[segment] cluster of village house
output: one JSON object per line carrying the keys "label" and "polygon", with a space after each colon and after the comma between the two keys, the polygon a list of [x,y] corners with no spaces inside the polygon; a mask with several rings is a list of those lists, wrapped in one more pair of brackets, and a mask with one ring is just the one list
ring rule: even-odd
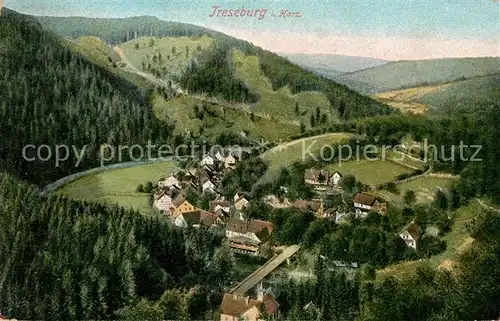
{"label": "cluster of village house", "polygon": [[[167,177],[162,178],[157,182],[158,190],[153,203],[154,207],[163,214],[171,218],[175,225],[179,227],[191,226],[196,227],[204,226],[208,228],[223,228],[232,248],[236,252],[254,255],[258,253],[259,248],[270,236],[273,230],[273,223],[259,220],[244,220],[242,213],[243,209],[250,203],[250,197],[245,193],[236,193],[232,199],[227,199],[218,194],[217,188],[225,172],[233,170],[241,155],[223,150],[210,155],[205,155],[196,166],[173,172]],[[185,198],[187,189],[199,191],[204,194],[213,195],[214,199],[210,203],[209,211],[197,208]]]}
{"label": "cluster of village house", "polygon": [[[292,205],[296,207],[306,207],[314,211],[317,216],[329,219],[335,219],[335,223],[340,223],[346,220],[350,216],[354,216],[360,218],[365,218],[371,212],[375,212],[385,216],[387,209],[387,203],[378,199],[377,197],[368,193],[357,193],[352,200],[352,208],[354,208],[354,212],[344,210],[340,211],[334,208],[325,209],[322,199],[310,201],[296,201]],[[332,172],[327,170],[310,168],[305,171],[304,178],[305,183],[315,186],[315,189],[320,193],[328,190],[335,191],[341,190],[340,185],[343,176],[338,171]],[[418,225],[412,222],[403,228],[399,235],[405,242],[407,246],[416,249],[417,247],[417,242],[421,235],[421,231]],[[270,204],[277,206],[282,206],[283,202],[276,202],[276,198],[270,196]]]}
{"label": "cluster of village house", "polygon": [[[207,155],[195,166],[173,172],[167,177],[161,178],[157,183],[158,188],[154,200],[154,207],[163,214],[171,218],[175,225],[179,227],[191,226],[196,227],[219,228],[223,229],[233,251],[246,254],[256,255],[261,247],[269,238],[274,228],[272,223],[260,220],[245,220],[242,210],[252,201],[247,193],[236,193],[232,199],[227,199],[218,194],[217,188],[224,174],[228,171],[233,170],[239,158],[231,153],[223,151],[212,155]],[[265,202],[274,208],[287,208],[292,207],[312,211],[319,217],[326,219],[334,219],[336,223],[342,223],[348,216],[366,217],[369,212],[376,212],[385,216],[387,204],[378,200],[375,196],[365,193],[357,193],[352,200],[352,207],[355,211],[340,211],[334,208],[325,208],[322,198],[310,200],[296,200],[292,203],[286,198],[279,198],[274,195],[265,196]],[[260,289],[256,299],[229,294],[225,294],[220,308],[221,320],[226,321],[234,321],[244,318],[257,321],[264,309],[266,315],[273,315],[277,313],[279,305],[271,295]],[[341,190],[340,185],[343,176],[338,172],[333,173],[322,169],[307,169],[304,175],[305,183],[313,185],[318,192],[328,190]],[[185,191],[190,188],[214,195],[214,199],[210,203],[210,211],[197,208],[185,198]],[[417,224],[411,223],[401,231],[400,236],[408,246],[416,249],[421,232]],[[352,266],[357,267],[357,263],[351,263]]]}
{"label": "cluster of village house", "polygon": [[[251,254],[257,254],[259,248],[269,237],[273,230],[273,223],[257,220],[245,220],[242,211],[251,201],[250,196],[244,192],[236,193],[232,199],[227,199],[218,194],[217,188],[224,174],[228,171],[233,170],[240,156],[223,150],[211,155],[206,155],[195,166],[173,172],[167,177],[162,178],[157,182],[158,190],[154,200],[154,207],[159,211],[172,219],[175,225],[180,227],[193,226],[219,227],[224,228],[232,248],[236,251]],[[292,202],[285,198],[279,198],[274,195],[267,195],[264,200],[269,205],[274,208],[296,208],[314,212],[319,218],[334,219],[336,223],[341,223],[351,216],[362,218],[366,217],[370,211],[385,215],[387,208],[387,204],[379,200],[376,196],[366,193],[357,193],[352,200],[353,211],[328,208],[321,197],[311,200],[296,200]],[[326,190],[339,191],[342,175],[337,171],[332,173],[327,170],[310,168],[304,172],[304,182],[313,186],[320,193]],[[190,188],[215,196],[210,203],[210,210],[206,211],[195,207],[185,197],[185,191]],[[409,247],[416,249],[417,241],[421,234],[419,228],[414,224],[410,224],[399,234]]]}

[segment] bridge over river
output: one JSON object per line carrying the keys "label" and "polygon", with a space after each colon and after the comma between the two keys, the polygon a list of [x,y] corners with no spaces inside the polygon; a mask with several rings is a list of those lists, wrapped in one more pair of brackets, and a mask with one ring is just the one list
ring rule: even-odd
{"label": "bridge over river", "polygon": [[240,296],[244,296],[246,292],[250,290],[254,287],[267,276],[286,260],[291,257],[300,249],[300,245],[293,245],[284,249],[283,252],[275,256],[268,261],[262,266],[247,277],[241,282],[232,289],[231,289],[230,293]]}

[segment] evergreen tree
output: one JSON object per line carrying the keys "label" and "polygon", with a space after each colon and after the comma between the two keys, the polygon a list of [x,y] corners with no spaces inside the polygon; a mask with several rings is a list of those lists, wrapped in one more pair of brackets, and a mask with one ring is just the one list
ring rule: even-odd
{"label": "evergreen tree", "polygon": [[311,127],[315,127],[316,125],[316,120],[314,115],[312,114],[310,117],[310,125]]}
{"label": "evergreen tree", "polygon": [[404,194],[403,199],[404,203],[409,206],[413,205],[416,201],[416,195],[414,191],[412,190],[406,190]]}

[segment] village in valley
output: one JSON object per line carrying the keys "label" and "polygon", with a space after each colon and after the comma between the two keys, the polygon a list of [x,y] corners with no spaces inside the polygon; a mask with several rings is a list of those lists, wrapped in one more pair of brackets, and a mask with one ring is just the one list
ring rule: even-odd
{"label": "village in valley", "polygon": [[335,4],[298,1],[266,1],[246,6],[183,1],[102,1],[0,0],[0,320],[66,320],[359,321],[400,321],[500,320],[500,154],[500,74],[498,1],[396,1],[339,1]]}
{"label": "village in valley", "polygon": [[[292,209],[305,213],[311,213],[318,219],[341,224],[353,219],[365,219],[372,213],[383,216],[387,214],[388,204],[384,199],[371,193],[362,191],[351,194],[344,191],[343,185],[344,176],[338,171],[332,171],[310,167],[304,170],[303,181],[313,192],[314,196],[309,199],[292,199],[287,198],[288,186],[279,186],[280,195],[271,194],[261,195],[259,200],[253,198],[250,191],[240,190],[229,198],[221,194],[221,183],[225,175],[235,170],[238,164],[251,158],[250,153],[235,153],[224,149],[203,156],[196,162],[186,162],[184,168],[175,168],[152,184],[151,196],[152,206],[156,212],[169,219],[177,228],[203,228],[220,231],[224,234],[233,252],[253,257],[261,255],[262,249],[269,250],[269,240],[276,227],[271,222],[247,217],[246,211],[253,201],[263,202],[271,209]],[[234,321],[246,316],[249,320],[258,320],[260,315],[275,315],[280,308],[271,291],[262,288],[262,280],[269,274],[264,274],[258,278],[260,285],[256,290],[256,299],[246,295],[237,295],[234,290],[224,294],[220,309],[221,320]],[[411,220],[398,234],[409,249],[416,250],[418,242],[422,234],[421,228]],[[332,267],[344,269],[359,269],[360,263],[333,260]],[[201,209],[188,200],[189,195],[208,199],[208,209]],[[282,246],[270,250],[275,254],[267,264],[274,264],[273,260],[284,250]],[[295,250],[286,257],[287,261],[297,251]],[[239,285],[244,283],[252,274]]]}

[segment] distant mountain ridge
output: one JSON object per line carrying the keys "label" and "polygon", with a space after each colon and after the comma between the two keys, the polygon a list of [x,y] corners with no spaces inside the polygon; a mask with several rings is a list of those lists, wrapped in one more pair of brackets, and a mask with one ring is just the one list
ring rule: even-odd
{"label": "distant mountain ridge", "polygon": [[334,72],[339,73],[337,74],[354,72],[360,70],[380,66],[389,63],[390,61],[367,57],[352,56],[332,54],[296,54],[280,53],[278,54],[288,59],[292,62],[307,68],[311,68],[315,70],[319,70]]}
{"label": "distant mountain ridge", "polygon": [[477,77],[492,75],[500,72],[500,57],[481,57],[479,58],[453,58],[390,62],[384,65],[344,74],[337,76],[334,80],[347,86],[363,94],[372,94],[391,90],[407,88],[426,85],[433,85],[445,83]]}

